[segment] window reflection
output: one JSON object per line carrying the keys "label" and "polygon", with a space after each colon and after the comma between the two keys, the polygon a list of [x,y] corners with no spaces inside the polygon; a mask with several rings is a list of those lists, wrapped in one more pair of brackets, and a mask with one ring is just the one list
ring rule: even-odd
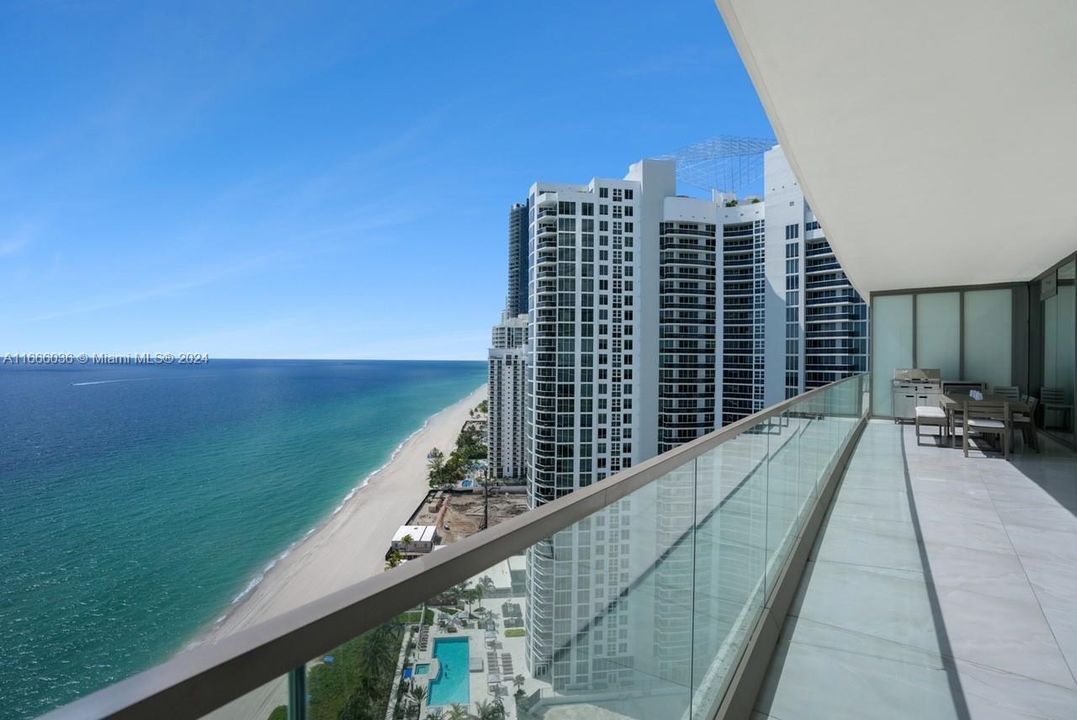
{"label": "window reflection", "polygon": [[1077,266],[1072,260],[1059,268],[1054,279],[1049,277],[1039,284],[1042,307],[1044,331],[1043,336],[1043,384],[1040,390],[1041,419],[1042,427],[1048,432],[1070,442],[1074,440],[1073,394],[1074,384],[1075,332],[1077,325],[1075,313]]}

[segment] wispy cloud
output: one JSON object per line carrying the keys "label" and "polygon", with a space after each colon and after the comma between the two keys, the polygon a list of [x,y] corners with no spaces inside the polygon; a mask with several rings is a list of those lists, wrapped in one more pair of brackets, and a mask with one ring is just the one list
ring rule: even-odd
{"label": "wispy cloud", "polygon": [[23,319],[23,323],[31,324],[114,309],[178,295],[252,272],[285,259],[283,254],[277,253],[252,258],[230,265],[198,273],[193,273],[166,281],[156,286],[145,287],[135,291],[103,297]]}
{"label": "wispy cloud", "polygon": [[690,46],[681,46],[671,51],[647,56],[633,63],[614,65],[613,76],[624,78],[640,78],[646,76],[665,76],[687,74],[698,74],[713,65],[715,54],[712,49]]}
{"label": "wispy cloud", "polygon": [[303,329],[302,319],[292,316],[268,318],[261,322],[236,325],[230,324],[206,332],[174,337],[158,338],[131,349],[130,353],[159,351],[176,353],[185,352],[194,353],[212,351],[216,357],[278,357],[280,353],[274,353],[273,349],[280,345],[282,337],[288,337]]}
{"label": "wispy cloud", "polygon": [[0,232],[0,258],[12,257],[20,254],[34,242],[39,237],[39,227],[31,223],[23,222],[8,227],[8,232]]}
{"label": "wispy cloud", "polygon": [[446,106],[429,110],[395,132],[342,157],[319,173],[307,179],[297,187],[288,188],[290,203],[300,209],[322,202],[325,197],[336,194],[343,188],[355,188],[360,185],[374,191],[384,182],[384,177],[394,177],[406,163],[426,170],[430,151],[438,146],[438,131],[453,108]]}
{"label": "wispy cloud", "polygon": [[17,255],[30,244],[30,240],[28,236],[18,236],[14,237],[0,239],[0,258]]}

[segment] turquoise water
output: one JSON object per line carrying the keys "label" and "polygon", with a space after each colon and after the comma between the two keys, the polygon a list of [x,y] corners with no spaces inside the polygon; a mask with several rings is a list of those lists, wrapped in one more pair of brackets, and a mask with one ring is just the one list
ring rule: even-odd
{"label": "turquoise water", "polygon": [[467,637],[435,639],[433,653],[440,663],[440,671],[438,677],[430,683],[428,705],[447,705],[458,703],[467,706],[470,701],[469,676],[469,641]]}
{"label": "turquoise water", "polygon": [[0,692],[5,718],[28,718],[170,657],[250,590],[271,563],[331,513],[360,481],[387,461],[394,449],[432,414],[462,398],[485,381],[485,363],[286,361],[215,361],[203,366],[57,366],[25,368],[0,365],[0,620]]}
{"label": "turquoise water", "polygon": [[429,674],[430,666],[427,662],[422,664],[417,664],[415,667],[415,675],[422,676]]}

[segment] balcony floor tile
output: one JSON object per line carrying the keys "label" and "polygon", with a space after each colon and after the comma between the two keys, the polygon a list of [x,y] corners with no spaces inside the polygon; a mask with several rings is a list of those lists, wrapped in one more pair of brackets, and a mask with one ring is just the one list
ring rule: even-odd
{"label": "balcony floor tile", "polygon": [[1045,438],[1042,454],[1019,450],[1009,463],[991,453],[964,458],[961,450],[916,443],[912,428],[872,420],[857,447],[803,578],[756,706],[759,717],[785,720],[800,718],[1077,718],[1077,552],[1077,455]]}

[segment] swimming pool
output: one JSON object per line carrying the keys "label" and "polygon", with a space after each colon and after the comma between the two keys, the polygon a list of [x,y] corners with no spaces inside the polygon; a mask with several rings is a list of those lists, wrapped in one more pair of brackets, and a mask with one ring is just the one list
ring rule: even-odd
{"label": "swimming pool", "polygon": [[429,674],[430,667],[429,663],[415,664],[415,675],[420,676],[424,676]]}
{"label": "swimming pool", "polygon": [[469,678],[469,641],[467,637],[439,638],[434,640],[433,654],[439,660],[440,670],[438,677],[429,684],[429,705],[449,705],[457,703],[467,706],[470,701]]}

